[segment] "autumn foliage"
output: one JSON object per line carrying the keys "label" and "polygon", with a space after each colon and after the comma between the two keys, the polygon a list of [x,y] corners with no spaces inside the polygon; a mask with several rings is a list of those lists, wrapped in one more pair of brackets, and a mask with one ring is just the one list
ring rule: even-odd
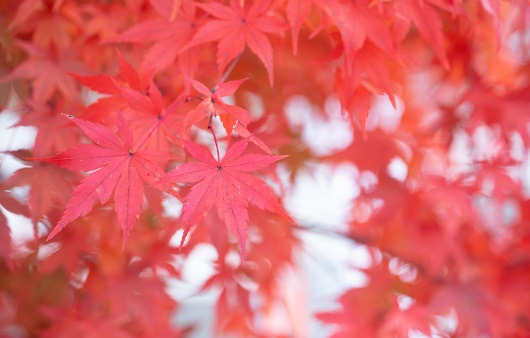
{"label": "autumn foliage", "polygon": [[[528,337],[530,333],[530,57],[530,6],[526,0],[227,0],[0,0],[0,114],[16,114],[17,122],[10,127],[31,126],[36,130],[34,145],[28,149],[3,148],[0,159],[0,337],[163,337],[192,336],[201,328],[174,322],[182,310],[178,298],[170,296],[170,281],[181,280],[193,254],[206,246],[216,249],[211,274],[196,290],[196,296],[217,291],[211,334],[217,337],[398,337]],[[368,252],[364,267],[346,266],[363,276],[365,283],[341,289],[331,308],[307,309],[304,293],[290,292],[286,274],[299,276],[294,284],[306,290],[316,276],[304,277],[301,256],[314,250],[303,237],[308,234],[340,238]],[[322,225],[288,204],[303,175],[317,175],[316,167],[336,168],[351,167],[358,191],[349,199],[342,224]],[[333,119],[336,110],[349,137],[341,138],[335,129],[319,142],[309,124],[314,119],[323,126]],[[33,226],[34,238],[18,241],[16,215],[28,218]],[[4,164],[8,159],[19,164],[12,172]],[[280,315],[285,324],[272,325]]]}

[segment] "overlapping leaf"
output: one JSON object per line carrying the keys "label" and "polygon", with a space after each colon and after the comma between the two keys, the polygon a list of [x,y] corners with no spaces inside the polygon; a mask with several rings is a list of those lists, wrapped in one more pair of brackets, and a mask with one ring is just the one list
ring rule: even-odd
{"label": "overlapping leaf", "polygon": [[[174,1],[170,9],[170,17],[166,20],[156,20],[141,23],[128,29],[119,35],[109,40],[109,42],[130,42],[135,43],[152,41],[156,42],[149,49],[145,56],[142,69],[152,69],[159,71],[169,66],[176,60],[182,49],[190,40],[198,25],[196,17],[196,7],[192,1],[187,1],[183,3],[183,7],[176,13],[180,1]],[[164,8],[161,4],[158,8]]]}
{"label": "overlapping leaf", "polygon": [[265,167],[287,156],[278,156],[255,154],[242,155],[250,139],[246,138],[230,147],[222,160],[216,160],[208,149],[202,145],[198,145],[186,140],[182,140],[185,149],[202,163],[185,163],[168,174],[161,182],[176,182],[195,183],[187,197],[184,204],[182,218],[184,233],[181,244],[190,230],[215,203],[220,218],[237,239],[244,258],[246,243],[246,231],[248,223],[248,201],[260,208],[279,214],[294,223],[282,207],[271,189],[263,180],[248,173]]}
{"label": "overlapping leaf", "polygon": [[74,191],[67,205],[65,212],[53,231],[49,234],[48,239],[52,238],[68,224],[77,218],[85,215],[92,209],[94,201],[98,199],[102,204],[106,203],[114,191],[114,208],[122,227],[124,245],[136,219],[140,216],[144,194],[142,181],[150,184],[164,175],[163,170],[157,165],[164,154],[140,150],[143,144],[136,142],[121,113],[117,121],[118,135],[114,134],[108,127],[88,121],[70,117],[95,144],[82,144],[64,151],[49,159],[50,162],[68,169],[75,170],[93,171]]}
{"label": "overlapping leaf", "polygon": [[28,59],[21,63],[7,76],[1,79],[0,82],[9,81],[16,79],[33,79],[33,99],[37,102],[45,102],[53,97],[56,91],[68,98],[74,99],[78,93],[78,89],[73,79],[65,73],[66,71],[80,73],[86,72],[86,67],[76,59],[76,50],[72,49],[58,50],[49,51],[38,46],[22,41],[16,43],[29,55]]}
{"label": "overlapping leaf", "polygon": [[217,18],[209,21],[201,27],[188,46],[189,47],[212,41],[218,41],[217,62],[221,73],[237,55],[243,52],[245,45],[263,62],[268,73],[270,85],[274,83],[273,64],[273,49],[271,44],[265,33],[277,33],[283,30],[284,23],[280,20],[272,16],[266,14],[271,4],[271,0],[260,1],[256,1],[246,10],[240,6],[240,2],[235,0],[230,0],[230,7],[216,3],[201,4],[200,7],[209,14]]}
{"label": "overlapping leaf", "polygon": [[189,79],[193,87],[200,93],[204,95],[202,102],[194,109],[188,112],[184,120],[184,124],[187,129],[205,117],[210,113],[214,116],[219,116],[228,134],[229,138],[237,121],[245,127],[253,120],[250,114],[243,108],[225,103],[222,98],[228,96],[233,95],[239,87],[246,79],[232,81],[222,84],[212,92],[203,84],[193,79]]}
{"label": "overlapping leaf", "polygon": [[184,120],[185,131],[188,132],[191,126],[210,114],[214,116],[219,116],[226,130],[228,143],[230,143],[231,135],[233,130],[237,132],[243,138],[248,138],[265,152],[272,154],[268,146],[261,140],[251,134],[247,128],[248,124],[252,122],[252,118],[248,112],[243,108],[225,103],[222,98],[228,96],[233,95],[239,87],[246,79],[230,81],[219,85],[215,90],[211,91],[203,84],[190,78],[189,80],[193,87],[204,96],[201,103],[194,109],[188,112]]}

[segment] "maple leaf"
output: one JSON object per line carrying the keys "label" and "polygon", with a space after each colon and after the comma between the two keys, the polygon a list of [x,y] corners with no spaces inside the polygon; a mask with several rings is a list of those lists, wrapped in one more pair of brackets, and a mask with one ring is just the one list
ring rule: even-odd
{"label": "maple leaf", "polygon": [[[430,331],[429,325],[431,312],[430,314],[428,307],[422,304],[412,304],[408,309],[400,309],[399,306],[394,306],[387,314],[383,322],[380,326],[379,331],[381,337],[409,337],[409,332],[413,330],[421,333],[427,336]],[[399,304],[397,299],[393,301]]]}
{"label": "maple leaf", "polygon": [[97,92],[116,96],[120,94],[124,96],[128,94],[123,92],[124,88],[141,92],[145,90],[151,82],[152,74],[149,72],[138,72],[123,56],[117,49],[116,52],[118,59],[120,78],[113,76],[104,74],[94,75],[82,75],[70,73],[69,75],[77,79],[83,85]]}
{"label": "maple leaf", "polygon": [[439,16],[436,11],[431,5],[413,0],[400,0],[394,2],[396,14],[401,20],[405,20],[406,25],[414,24],[419,32],[423,37],[431,46],[445,69],[449,69],[449,63],[446,54],[444,44],[443,24]]}
{"label": "maple leaf", "polygon": [[286,157],[285,155],[278,156],[257,154],[242,155],[250,139],[246,138],[230,146],[222,160],[216,159],[206,147],[186,140],[181,140],[187,152],[203,163],[184,163],[171,172],[159,183],[174,182],[196,183],[187,196],[184,204],[182,217],[184,232],[181,243],[181,247],[188,232],[215,203],[219,216],[227,227],[237,238],[243,258],[245,257],[246,237],[246,232],[248,221],[248,201],[262,209],[277,213],[281,215],[294,224],[294,222],[281,206],[274,193],[263,180],[248,173],[265,167]]}
{"label": "maple leaf", "polygon": [[217,52],[217,61],[220,72],[224,70],[226,66],[231,61],[238,55],[243,52],[246,44],[263,63],[268,73],[269,82],[272,87],[274,81],[273,66],[273,50],[270,42],[264,33],[277,33],[283,31],[284,24],[281,20],[265,14],[271,5],[271,0],[259,1],[254,1],[247,11],[240,6],[240,2],[235,0],[230,0],[230,7],[218,3],[198,4],[203,10],[217,18],[209,21],[202,26],[189,44],[182,49],[184,49],[208,42],[218,41]]}
{"label": "maple leaf", "polygon": [[128,22],[130,10],[126,7],[113,3],[105,5],[104,3],[87,3],[81,6],[84,16],[81,25],[83,25],[85,30],[84,35],[90,37],[94,37],[103,41],[117,35]]}
{"label": "maple leaf", "polygon": [[158,86],[152,81],[150,72],[138,72],[117,50],[120,72],[120,77],[106,75],[86,76],[71,74],[84,85],[95,91],[109,95],[88,106],[82,115],[98,120],[106,120],[107,115],[117,110],[127,114],[128,123],[134,134],[143,133],[147,130],[153,130],[153,135],[147,139],[144,150],[154,147],[158,150],[169,151],[168,139],[174,140],[174,136],[183,134],[182,121],[182,116],[174,113],[183,102],[183,95],[179,96],[165,109],[162,94]]}
{"label": "maple leaf", "polygon": [[169,318],[176,306],[175,302],[164,290],[164,282],[156,276],[140,276],[141,271],[146,271],[143,262],[129,261],[125,264],[117,265],[117,271],[113,274],[106,273],[103,269],[94,269],[90,271],[90,276],[86,282],[86,289],[89,294],[96,294],[104,300],[109,309],[107,316],[121,317],[126,316],[130,322],[126,327],[134,329],[129,332],[129,336],[134,332],[142,332],[145,336],[152,337],[159,335],[163,337],[182,337],[170,323]]}
{"label": "maple leaf", "polygon": [[391,102],[392,106],[396,109],[396,102],[392,88],[390,68],[390,63],[386,54],[369,42],[365,42],[363,47],[356,51],[355,57],[346,61],[346,66],[337,70],[335,81],[335,89],[339,97],[343,109],[347,111],[351,117],[352,123],[356,117],[360,124],[362,132],[366,133],[366,123],[372,104],[372,100],[375,94],[386,94]]}
{"label": "maple leaf", "polygon": [[514,332],[515,322],[510,315],[510,310],[506,308],[506,304],[501,300],[497,294],[493,293],[483,284],[476,282],[460,283],[450,282],[438,289],[431,299],[432,305],[442,313],[448,313],[451,308],[455,310],[458,320],[458,325],[454,336],[485,336],[496,337],[509,336],[509,332]]}
{"label": "maple leaf", "polygon": [[[423,319],[428,318],[428,308],[414,304],[410,309],[400,309],[396,293],[415,296],[423,291],[425,285],[417,281],[413,287],[392,274],[388,268],[388,260],[382,262],[361,270],[370,281],[366,286],[349,289],[339,297],[340,309],[329,312],[317,313],[316,317],[320,320],[328,323],[339,324],[335,332],[329,336],[334,338],[351,337],[403,337],[408,335],[399,335],[400,331],[408,331],[407,328],[414,329],[424,332],[429,332],[428,324]],[[401,323],[395,323],[401,319]],[[408,323],[408,327],[402,328]]]}
{"label": "maple leaf", "polygon": [[227,133],[229,138],[237,121],[245,127],[253,120],[247,110],[240,107],[227,104],[223,101],[222,97],[233,95],[239,87],[246,79],[235,80],[224,83],[220,85],[212,92],[203,84],[198,81],[192,79],[188,79],[192,85],[197,91],[205,96],[201,103],[187,114],[184,120],[184,124],[187,131],[193,125],[205,117],[210,113],[214,116],[219,116]]}
{"label": "maple leaf", "polygon": [[[150,21],[144,22],[132,27],[115,37],[108,40],[108,42],[123,42],[134,43],[155,41],[146,54],[142,64],[142,69],[152,69],[156,72],[166,68],[176,60],[182,49],[190,40],[200,21],[195,18],[196,14],[196,5],[191,1],[187,1],[182,4],[183,6],[177,14],[171,14],[171,17],[163,21]],[[173,6],[179,5],[174,1]],[[169,10],[174,11],[175,7]]]}
{"label": "maple leaf", "polygon": [[248,111],[240,107],[227,104],[223,101],[222,97],[233,95],[239,87],[246,79],[235,80],[224,83],[220,85],[212,92],[203,84],[198,81],[192,79],[188,79],[194,88],[206,97],[202,101],[196,108],[189,112],[184,119],[185,134],[188,132],[190,127],[211,113],[214,116],[219,116],[227,133],[227,142],[230,143],[232,130],[236,131],[243,138],[250,138],[250,140],[268,154],[272,154],[272,152],[266,144],[258,138],[251,134],[247,127],[249,123],[253,121]]}
{"label": "maple leaf", "polygon": [[383,19],[369,4],[370,2],[366,0],[358,1],[350,1],[335,0],[318,3],[332,19],[339,29],[346,53],[354,53],[360,49],[367,39],[371,40],[374,44],[383,50],[389,52],[393,51],[393,44],[392,37],[389,30],[385,26]]}
{"label": "maple leaf", "polygon": [[68,47],[79,33],[79,27],[84,24],[83,19],[80,12],[79,3],[74,1],[65,2],[64,0],[50,2],[43,0],[25,0],[17,2],[18,6],[15,14],[8,27],[15,32],[22,33],[32,32],[32,43],[45,47],[53,45],[63,48]]}
{"label": "maple leaf", "polygon": [[166,174],[157,164],[165,154],[140,150],[144,143],[135,143],[131,132],[121,114],[119,113],[117,121],[118,136],[105,126],[69,116],[95,144],[82,144],[64,151],[47,160],[52,163],[71,170],[82,170],[89,171],[98,169],[85,178],[79,186],[74,190],[63,215],[54,229],[48,237],[48,241],[58,233],[69,223],[77,218],[85,215],[92,209],[94,200],[98,198],[102,204],[106,203],[114,190],[115,209],[123,231],[123,245],[125,245],[129,233],[140,214],[143,201],[144,192],[142,180],[150,184]]}
{"label": "maple leaf", "polygon": [[22,26],[27,23],[32,16],[37,12],[45,8],[45,7],[41,0],[24,0],[19,3],[15,15],[12,19],[9,25],[9,29],[15,29]]}
{"label": "maple leaf", "polygon": [[298,50],[298,38],[300,30],[304,20],[305,20],[311,11],[312,5],[313,0],[288,0],[286,7],[286,14],[289,24],[291,28],[292,42],[293,53],[296,55]]}
{"label": "maple leaf", "polygon": [[107,94],[105,97],[101,98],[86,108],[82,115],[85,119],[96,120],[105,120],[108,115],[115,111],[122,111],[131,108],[140,111],[145,111],[158,113],[161,108],[161,99],[156,102],[150,97],[145,96],[145,91],[147,87],[156,87],[151,80],[152,74],[139,72],[129,63],[123,57],[119,51],[117,51],[120,77],[105,74],[93,75],[82,75],[70,73],[69,75],[75,78],[83,85],[99,93]]}
{"label": "maple leaf", "polygon": [[56,90],[66,97],[74,100],[78,94],[78,89],[73,79],[65,73],[68,71],[82,73],[86,71],[86,67],[80,62],[75,59],[75,55],[76,51],[74,49],[58,50],[51,52],[35,45],[22,41],[16,43],[29,55],[28,59],[21,63],[6,77],[0,79],[0,83],[16,79],[33,79],[33,91],[32,96],[35,102],[44,102],[51,98]]}
{"label": "maple leaf", "polygon": [[72,191],[72,186],[76,180],[76,176],[62,168],[58,168],[47,163],[37,163],[30,167],[18,169],[5,183],[8,188],[19,186],[29,185],[28,201],[29,213],[34,225],[36,234],[38,232],[36,226],[38,221],[49,212],[52,207],[57,205],[64,206],[67,201],[67,197]]}
{"label": "maple leaf", "polygon": [[27,111],[13,127],[24,126],[33,126],[38,127],[33,150],[33,157],[48,157],[60,151],[77,142],[80,134],[78,129],[70,126],[66,123],[64,117],[60,115],[60,111],[75,111],[83,108],[81,103],[76,101],[59,100],[54,106],[35,102],[28,101],[25,108]]}

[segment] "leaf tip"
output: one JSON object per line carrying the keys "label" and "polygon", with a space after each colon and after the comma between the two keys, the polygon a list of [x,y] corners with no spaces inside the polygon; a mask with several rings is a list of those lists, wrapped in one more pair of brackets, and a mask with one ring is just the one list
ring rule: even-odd
{"label": "leaf tip", "polygon": [[178,250],[180,254],[181,252],[185,241],[189,232],[190,228],[189,226],[186,226],[183,233]]}
{"label": "leaf tip", "polygon": [[47,236],[46,241],[50,241],[52,239],[63,229],[66,224],[59,222],[49,235]]}
{"label": "leaf tip", "polygon": [[247,259],[247,255],[246,240],[243,239],[239,244],[240,247],[241,263],[244,268],[246,265]]}
{"label": "leaf tip", "polygon": [[130,228],[127,228],[123,230],[122,240],[121,253],[123,253],[127,242],[130,234]]}
{"label": "leaf tip", "polygon": [[241,266],[244,268],[248,267],[247,266],[247,257],[245,248],[240,247],[242,248],[240,248]]}

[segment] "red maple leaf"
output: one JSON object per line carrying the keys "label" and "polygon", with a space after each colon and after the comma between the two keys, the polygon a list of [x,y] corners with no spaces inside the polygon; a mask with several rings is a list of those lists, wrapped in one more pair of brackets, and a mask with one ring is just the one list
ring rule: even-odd
{"label": "red maple leaf", "polygon": [[283,31],[284,27],[284,23],[280,20],[266,14],[271,2],[270,0],[260,1],[254,1],[248,10],[243,9],[239,1],[231,0],[230,7],[218,3],[198,4],[201,8],[218,19],[212,19],[202,26],[186,48],[208,42],[218,41],[217,52],[217,63],[221,73],[228,63],[242,53],[246,45],[263,62],[268,73],[270,86],[272,86],[274,81],[273,68],[273,50],[270,42],[264,33],[277,33]]}
{"label": "red maple leaf", "polygon": [[392,37],[383,20],[375,8],[371,8],[368,1],[342,1],[328,1],[321,4],[323,9],[332,19],[339,30],[343,43],[345,52],[348,54],[357,52],[364,44],[367,39],[371,40],[374,44],[383,50],[389,52],[393,51],[393,44]]}
{"label": "red maple leaf", "polygon": [[[133,43],[154,41],[154,43],[146,54],[142,64],[142,69],[152,69],[156,72],[166,68],[174,62],[180,54],[182,47],[187,44],[195,31],[198,24],[196,17],[196,8],[195,3],[187,0],[177,14],[173,14],[166,20],[154,20],[141,23],[134,26],[128,29],[117,36],[108,40],[107,42],[126,42]],[[173,6],[178,5],[174,1]],[[171,11],[175,9],[174,6]]]}
{"label": "red maple leaf", "polygon": [[281,206],[274,193],[263,180],[248,173],[265,167],[286,157],[283,155],[279,156],[256,154],[250,154],[242,155],[250,139],[246,138],[230,147],[222,160],[214,158],[210,151],[204,146],[196,144],[186,140],[181,141],[188,152],[203,163],[187,163],[183,164],[171,172],[159,183],[174,182],[196,183],[187,196],[184,204],[182,217],[184,232],[181,243],[181,247],[187,234],[194,225],[198,223],[205,213],[215,204],[219,215],[229,230],[237,237],[243,258],[245,257],[246,233],[248,222],[248,201],[262,209],[277,213],[283,216],[292,223],[294,222]]}
{"label": "red maple leaf", "polygon": [[308,17],[310,13],[312,8],[313,2],[312,0],[288,0],[286,7],[286,14],[291,30],[293,52],[296,56],[298,49],[298,38],[301,27],[304,21]]}
{"label": "red maple leaf", "polygon": [[189,78],[190,83],[197,91],[205,96],[200,104],[194,109],[189,112],[184,119],[184,123],[186,130],[205,117],[210,113],[214,116],[220,116],[226,131],[229,138],[237,121],[245,127],[253,120],[247,110],[237,106],[227,104],[223,101],[222,97],[233,95],[239,87],[246,79],[235,80],[224,83],[218,86],[213,92],[200,82]]}
{"label": "red maple leaf", "polygon": [[18,170],[5,182],[6,186],[10,188],[20,186],[29,185],[28,199],[29,215],[34,225],[37,234],[37,223],[45,215],[55,206],[64,206],[67,201],[67,196],[73,191],[72,186],[76,179],[76,175],[65,170],[46,163],[36,163],[31,167],[25,167]]}
{"label": "red maple leaf", "polygon": [[107,95],[86,108],[83,117],[92,120],[106,121],[108,115],[117,110],[126,114],[129,127],[135,136],[138,132],[142,133],[151,126],[155,126],[153,134],[147,141],[145,149],[150,149],[153,145],[159,150],[168,151],[168,139],[173,139],[175,135],[182,135],[182,117],[174,112],[182,102],[181,97],[177,97],[165,110],[162,93],[159,88],[151,79],[152,74],[148,72],[139,72],[117,51],[120,71],[120,77],[107,75],[86,76],[70,74],[84,85],[95,91]]}
{"label": "red maple leaf", "polygon": [[192,125],[198,122],[209,114],[220,117],[227,134],[227,142],[230,143],[231,135],[233,129],[240,136],[244,138],[250,138],[250,140],[268,154],[273,154],[268,146],[261,140],[251,134],[247,128],[248,124],[253,121],[248,111],[240,107],[227,104],[223,101],[222,97],[233,95],[239,87],[246,79],[235,80],[221,84],[212,92],[204,84],[192,79],[188,79],[194,88],[199,92],[205,96],[200,104],[194,109],[186,114],[184,121],[185,133],[187,133]]}
{"label": "red maple leaf", "polygon": [[143,72],[139,72],[125,59],[121,53],[117,50],[116,53],[118,60],[120,77],[105,74],[93,75],[82,75],[71,73],[69,75],[77,79],[83,85],[99,93],[106,94],[113,96],[124,96],[124,99],[127,99],[127,93],[123,91],[125,88],[131,91],[143,92],[150,85],[153,74],[147,71]]}
{"label": "red maple leaf", "polygon": [[70,46],[84,23],[80,12],[81,8],[80,3],[75,1],[67,1],[61,0],[52,2],[40,0],[25,0],[21,1],[17,1],[16,13],[8,27],[18,34],[32,32],[31,39],[32,43],[43,47],[47,47],[54,45],[62,49]]}
{"label": "red maple leaf", "polygon": [[66,225],[77,218],[85,215],[92,209],[94,200],[98,198],[102,204],[106,203],[114,190],[115,209],[123,231],[123,245],[125,245],[129,233],[140,214],[144,195],[142,180],[148,183],[152,183],[164,176],[164,172],[158,165],[165,154],[141,150],[145,142],[135,142],[133,136],[122,115],[119,113],[117,121],[118,136],[105,126],[69,116],[95,144],[82,144],[64,151],[49,159],[50,162],[71,170],[82,170],[89,171],[98,169],[85,178],[82,182],[74,191],[60,220],[48,237],[50,239],[63,229]]}
{"label": "red maple leaf", "polygon": [[48,157],[78,142],[80,131],[71,125],[59,114],[63,111],[71,111],[75,112],[82,109],[82,103],[75,101],[59,100],[56,105],[51,105],[27,100],[24,105],[24,110],[27,111],[13,127],[24,126],[32,126],[37,127],[37,133],[34,144],[33,153],[33,157]]}
{"label": "red maple leaf", "polygon": [[17,79],[33,79],[33,88],[32,97],[35,102],[45,102],[53,97],[54,93],[58,91],[65,97],[74,100],[78,94],[78,89],[75,82],[66,72],[86,73],[86,67],[75,58],[77,51],[73,48],[62,50],[54,49],[50,51],[35,45],[22,41],[17,41],[17,45],[25,51],[29,56],[25,61],[21,63],[7,76],[1,79],[0,83]]}
{"label": "red maple leaf", "polygon": [[[422,36],[432,47],[438,58],[444,67],[447,69],[449,68],[449,62],[445,51],[444,42],[443,24],[437,12],[429,2],[426,3],[409,0],[401,0],[393,3],[395,7],[396,15],[399,19],[404,21],[405,26],[410,27],[413,23]],[[432,1],[434,5],[437,2]]]}

